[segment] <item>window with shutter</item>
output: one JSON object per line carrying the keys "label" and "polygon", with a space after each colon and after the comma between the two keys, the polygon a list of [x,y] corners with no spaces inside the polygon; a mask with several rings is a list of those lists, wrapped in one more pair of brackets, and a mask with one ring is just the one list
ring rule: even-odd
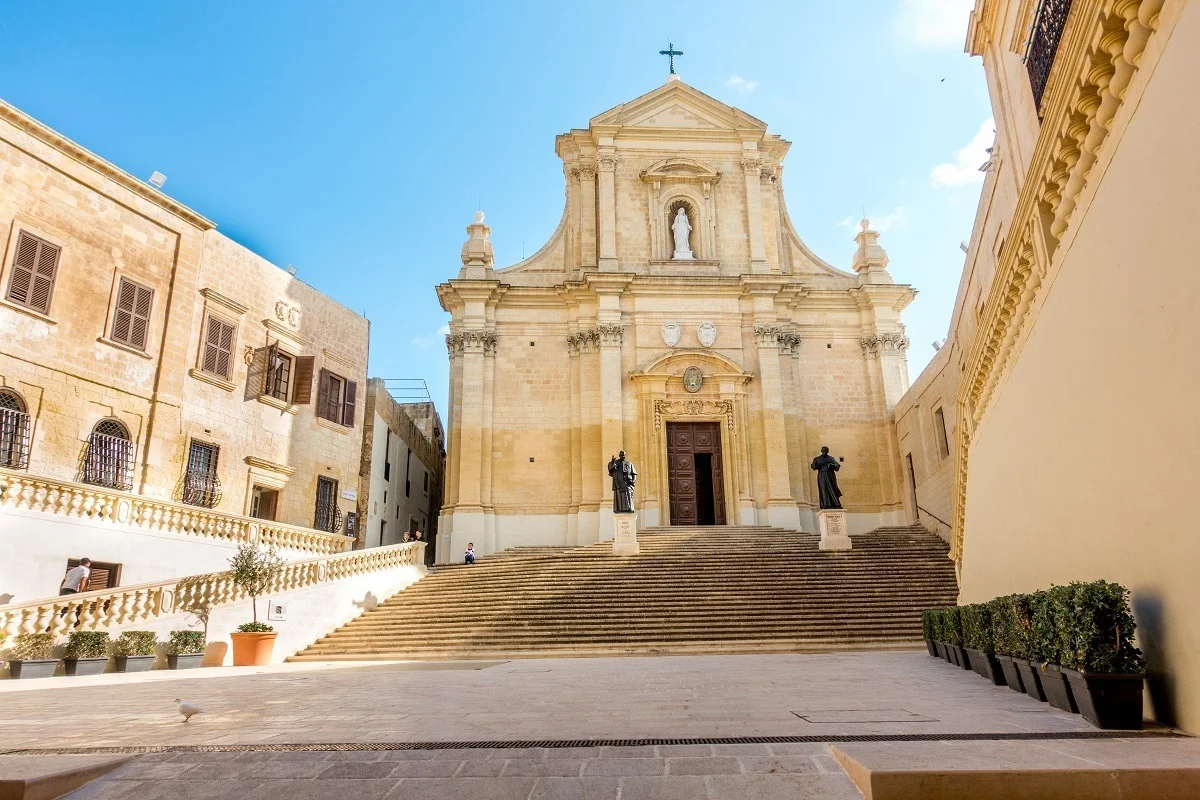
{"label": "window with shutter", "polygon": [[113,341],[142,350],[146,348],[153,294],[153,290],[122,276],[118,282],[117,299],[110,336]]}
{"label": "window with shutter", "polygon": [[289,401],[289,390],[292,380],[293,358],[279,349],[277,345],[272,345],[268,351],[268,364],[266,386],[264,393],[278,400],[285,402]]}
{"label": "window with shutter", "polygon": [[295,363],[293,403],[299,405],[311,403],[313,373],[316,359],[312,356],[296,357]]}
{"label": "window with shutter", "polygon": [[356,395],[356,383],[352,381],[346,381],[344,385],[344,399],[341,411],[341,424],[347,427],[354,427]]}
{"label": "window with shutter", "polygon": [[[89,568],[90,572],[88,579],[87,591],[95,591],[103,589],[117,588],[119,584],[119,578],[122,565],[117,563],[99,562],[93,560]],[[67,566],[64,576],[80,564],[80,559],[68,559]]]}
{"label": "window with shutter", "polygon": [[207,320],[205,337],[201,362],[201,371],[227,379],[231,378],[233,344],[235,329],[233,325],[229,324],[218,318],[210,315]]}
{"label": "window with shutter", "polygon": [[25,231],[19,231],[8,287],[5,296],[6,300],[42,314],[48,313],[61,250],[58,246]]}
{"label": "window with shutter", "polygon": [[317,415],[324,419],[344,426],[353,427],[354,421],[357,387],[355,382],[350,381],[322,367],[319,374]]}

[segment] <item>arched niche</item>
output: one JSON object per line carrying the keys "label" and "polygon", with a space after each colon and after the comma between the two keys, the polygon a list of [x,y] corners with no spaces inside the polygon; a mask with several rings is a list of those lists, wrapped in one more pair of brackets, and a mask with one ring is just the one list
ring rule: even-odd
{"label": "arched niche", "polygon": [[713,166],[696,159],[684,158],[669,158],[658,162],[643,172],[641,177],[646,186],[651,261],[672,261],[674,250],[672,222],[679,207],[685,207],[691,226],[690,245],[695,261],[714,263],[720,261],[717,249],[715,187],[721,175]]}

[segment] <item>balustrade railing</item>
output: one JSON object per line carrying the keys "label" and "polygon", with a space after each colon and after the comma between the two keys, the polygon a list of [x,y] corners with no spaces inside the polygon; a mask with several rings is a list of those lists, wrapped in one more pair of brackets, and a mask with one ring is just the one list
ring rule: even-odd
{"label": "balustrade railing", "polygon": [[35,476],[0,468],[0,507],[34,511],[76,518],[127,524],[151,530],[211,537],[236,543],[257,542],[270,546],[322,554],[331,554],[345,551],[353,542],[348,537],[272,521],[225,514],[196,506],[123,493],[97,486]]}
{"label": "balustrade railing", "polygon": [[[24,633],[47,632],[60,636],[72,630],[100,630],[118,626],[145,622],[159,617],[243,600],[249,596],[244,589],[233,582],[232,573],[227,571],[117,588],[100,590],[0,606],[0,641]],[[423,566],[424,543],[406,543],[287,563],[267,588],[268,593],[285,592],[376,571],[406,566]]]}

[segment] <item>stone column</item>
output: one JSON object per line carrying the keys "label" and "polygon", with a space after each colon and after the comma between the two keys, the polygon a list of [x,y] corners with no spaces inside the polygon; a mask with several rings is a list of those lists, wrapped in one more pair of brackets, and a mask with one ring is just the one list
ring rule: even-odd
{"label": "stone column", "polygon": [[461,398],[458,431],[457,475],[458,495],[452,531],[452,546],[455,552],[461,551],[468,541],[474,542],[481,551],[485,543],[481,489],[482,485],[485,373],[485,351],[495,345],[495,333],[489,330],[467,330],[452,335],[462,363],[460,391]]}
{"label": "stone column", "polygon": [[580,214],[579,221],[581,260],[581,267],[595,267],[597,263],[597,190],[596,183],[597,171],[595,163],[582,162],[579,167],[579,176]]}
{"label": "stone column", "polygon": [[768,520],[771,525],[796,530],[800,527],[799,510],[790,492],[790,478],[787,453],[787,443],[782,394],[782,381],[779,360],[779,338],[785,331],[778,324],[760,324],[754,326],[758,354],[760,390],[762,394],[762,421],[768,481]]}
{"label": "stone column", "polygon": [[599,169],[599,271],[604,272],[614,272],[618,270],[618,261],[616,239],[616,207],[615,184],[616,155],[611,149],[603,149],[598,155],[597,161]]}
{"label": "stone column", "polygon": [[485,338],[483,345],[483,364],[482,423],[480,451],[480,502],[484,516],[484,533],[482,545],[484,553],[494,552],[499,549],[495,534],[495,519],[492,497],[493,446],[492,439],[494,384],[495,378],[497,341],[495,335]]}
{"label": "stone column", "polygon": [[743,155],[742,164],[744,170],[750,251],[750,259],[751,273],[766,273],[770,271],[766,257],[765,241],[763,230],[763,217],[761,195],[761,181],[762,160],[758,153],[748,151]]}

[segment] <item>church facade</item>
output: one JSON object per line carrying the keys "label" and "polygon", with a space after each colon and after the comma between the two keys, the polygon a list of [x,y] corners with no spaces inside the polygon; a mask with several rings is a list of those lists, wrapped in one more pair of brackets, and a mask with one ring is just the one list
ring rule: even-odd
{"label": "church facade", "polygon": [[638,470],[636,505],[639,525],[766,525],[814,531],[818,494],[810,463],[823,444],[844,461],[839,476],[851,532],[903,522],[903,477],[892,417],[893,406],[908,387],[905,334],[900,315],[916,293],[889,276],[886,255],[864,219],[850,271],[836,269],[807,248],[788,219],[780,175],[789,144],[752,116],[713,99],[672,76],[662,87],[593,118],[586,129],[571,130],[555,140],[566,178],[565,214],[552,237],[536,254],[506,269],[496,269],[482,213],[469,227],[459,276],[436,287],[442,305],[452,316],[447,343],[451,364],[446,497],[440,524],[439,561],[450,560],[471,541],[481,555],[521,544],[581,545],[612,538],[612,483],[605,465],[622,449]]}

